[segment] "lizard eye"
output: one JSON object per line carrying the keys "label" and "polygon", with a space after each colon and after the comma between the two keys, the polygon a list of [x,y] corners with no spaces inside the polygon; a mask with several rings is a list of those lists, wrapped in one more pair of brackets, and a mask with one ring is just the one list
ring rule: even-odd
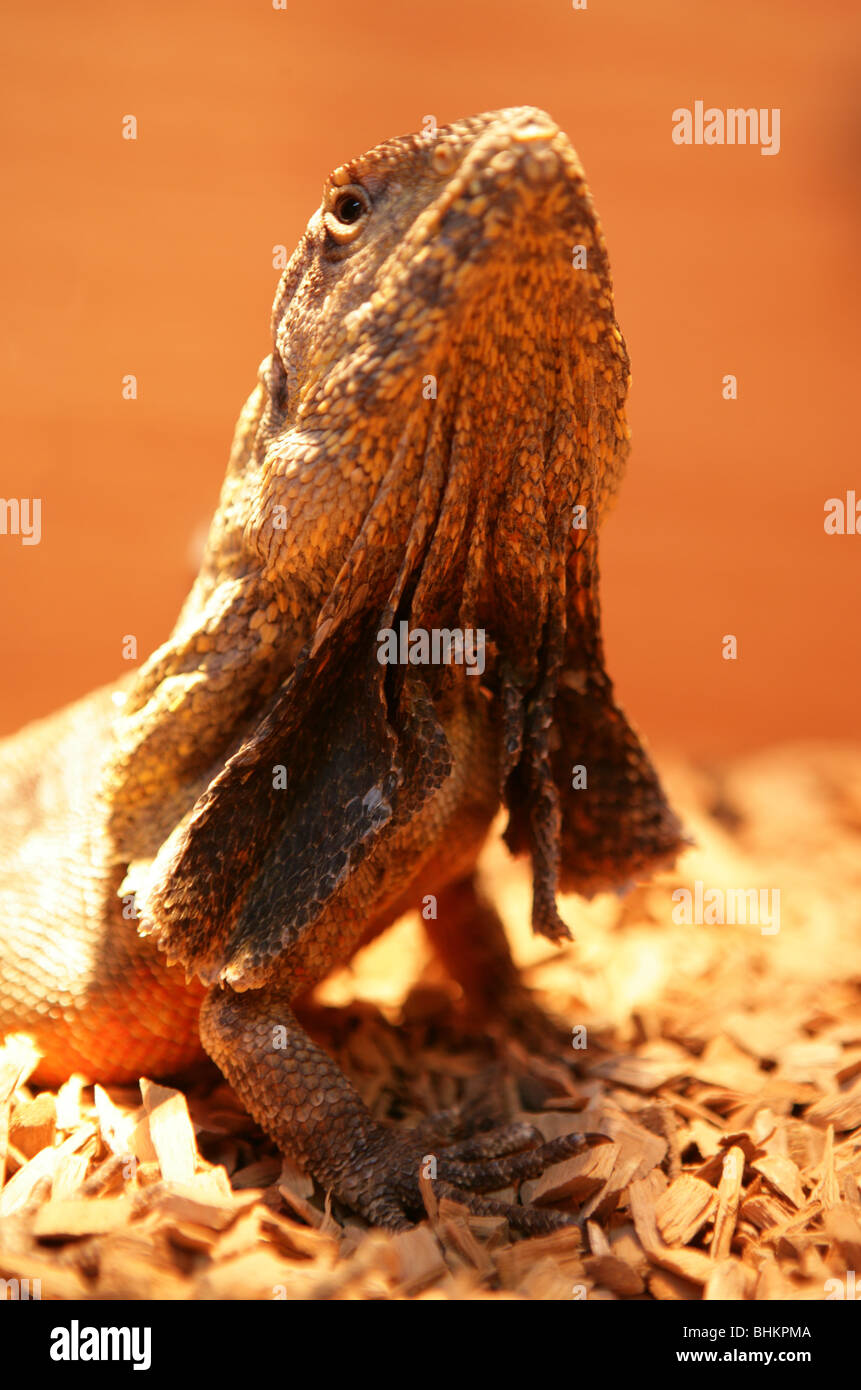
{"label": "lizard eye", "polygon": [[353,240],[359,233],[363,221],[371,211],[371,202],[364,188],[358,184],[351,184],[332,189],[329,207],[325,215],[326,228],[337,243],[344,244]]}
{"label": "lizard eye", "polygon": [[355,223],[366,211],[365,205],[354,193],[348,193],[340,195],[335,205],[335,215],[341,223],[350,224]]}

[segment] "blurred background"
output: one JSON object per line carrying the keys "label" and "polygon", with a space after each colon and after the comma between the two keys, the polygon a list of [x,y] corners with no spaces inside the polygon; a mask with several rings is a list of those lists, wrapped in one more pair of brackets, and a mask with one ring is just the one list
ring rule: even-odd
{"label": "blurred background", "polygon": [[[436,0],[432,6],[290,0],[284,12],[264,0],[158,0],[143,7],[11,1],[2,82],[5,215],[1,229],[6,327],[1,348],[3,453],[0,496],[43,498],[41,545],[0,536],[0,732],[7,732],[122,672],[121,638],[136,634],[141,658],[167,634],[190,582],[196,551],[221,485],[235,418],[267,350],[275,244],[294,247],[331,168],[386,137],[487,109],[528,102],[548,109],[578,147],[604,224],[634,376],[630,413],[635,445],[627,481],[603,537],[603,599],[609,663],[622,703],[653,744],[697,757],[732,756],[784,738],[857,735],[861,638],[861,535],[825,536],[824,501],[861,487],[856,433],[859,78],[857,6],[757,0],[591,0],[583,12],[566,0]],[[670,139],[674,108],[709,105],[781,108],[781,152],[764,158],[757,147],[679,147]],[[124,374],[137,375],[139,400],[122,400]],[[721,399],[724,374],[738,376],[738,400]],[[739,660],[722,660],[722,637],[737,636]],[[137,117],[138,141],[121,139],[122,118]]]}

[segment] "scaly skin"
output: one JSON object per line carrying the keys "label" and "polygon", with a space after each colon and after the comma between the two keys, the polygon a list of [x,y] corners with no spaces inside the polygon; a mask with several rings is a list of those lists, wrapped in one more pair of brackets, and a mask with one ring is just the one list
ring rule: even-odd
{"label": "scaly skin", "polygon": [[[31,1031],[44,1055],[41,1078],[57,1082],[74,1067],[104,1081],[180,1071],[203,1045],[277,1144],[370,1221],[397,1227],[421,1211],[418,1166],[428,1142],[380,1127],[344,1076],[296,1023],[292,1003],[402,911],[438,897],[431,937],[473,1001],[535,1023],[493,911],[475,898],[471,874],[500,800],[510,811],[507,843],[533,859],[533,926],[555,940],[567,933],[554,904],[558,886],[589,892],[621,883],[675,855],[681,838],[651,765],[614,699],[603,663],[598,610],[597,527],[618,485],[627,455],[628,358],[615,320],[607,254],[580,166],[566,138],[543,112],[519,108],[464,120],[435,134],[391,140],[334,173],[279,286],[273,311],[273,347],[241,417],[202,568],[170,638],[121,689],[119,713],[105,690],[0,744],[0,1029]],[[575,1136],[520,1153],[540,1136],[519,1127],[440,1150],[437,1187],[486,1212],[504,1207],[474,1195],[536,1172],[584,1143]],[[376,633],[404,620],[413,628],[479,628],[487,632],[486,669],[480,679],[459,665],[381,666]],[[504,1210],[522,1229],[547,1230],[563,1217],[518,1206]],[[586,765],[588,788],[572,789],[571,768]],[[586,527],[573,528],[574,506],[585,507]]]}

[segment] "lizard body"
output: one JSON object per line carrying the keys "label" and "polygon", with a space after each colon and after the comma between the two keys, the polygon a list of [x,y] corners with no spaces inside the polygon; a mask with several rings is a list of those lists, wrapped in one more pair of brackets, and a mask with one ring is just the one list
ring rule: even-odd
{"label": "lizard body", "polygon": [[[554,903],[559,886],[589,892],[622,883],[676,854],[681,834],[645,752],[612,697],[599,632],[597,532],[627,459],[628,356],[615,320],[607,252],[580,166],[568,140],[542,111],[517,107],[464,120],[430,135],[392,139],[334,173],[278,288],[272,315],[273,347],[241,416],[201,569],[169,640],[131,677],[0,743],[0,1030],[30,1031],[42,1052],[41,1078],[58,1081],[74,1067],[104,1081],[178,1072],[204,1046],[275,1141],[369,1220],[397,1227],[420,1208],[417,1146],[373,1121],[352,1086],[295,1021],[292,1003],[403,911],[437,894],[439,921],[426,924],[444,959],[469,991],[502,1008],[519,994],[500,924],[471,888],[474,865],[500,801],[509,808],[508,845],[533,859],[533,926],[554,940],[568,934]],[[443,1151],[440,1191],[491,1190],[574,1151],[578,1137],[523,1154],[523,1132]],[[461,665],[383,665],[378,658],[380,632],[407,620],[410,630],[483,630],[487,665],[479,678]],[[515,1208],[511,1219],[529,1229],[548,1228],[554,1215]],[[572,790],[572,765],[588,767],[588,789]],[[500,1203],[470,1197],[475,1210],[501,1210]],[[588,524],[571,527],[576,506]]]}

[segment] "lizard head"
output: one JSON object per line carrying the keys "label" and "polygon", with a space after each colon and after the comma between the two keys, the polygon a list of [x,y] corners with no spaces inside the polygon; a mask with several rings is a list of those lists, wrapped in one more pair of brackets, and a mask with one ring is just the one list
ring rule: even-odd
{"label": "lizard head", "polygon": [[[530,502],[538,504],[535,523],[546,530],[552,508],[589,507],[595,523],[619,480],[629,445],[623,406],[630,376],[624,343],[614,317],[610,274],[603,238],[579,160],[567,138],[544,112],[526,106],[482,115],[428,133],[392,140],[334,171],[324,186],[323,199],[282,278],[273,309],[274,352],[262,371],[269,404],[257,437],[258,472],[244,536],[271,581],[301,578],[318,597],[327,596],[382,488],[397,487],[402,505],[397,527],[423,513],[423,497],[436,506],[424,529],[445,521],[444,575],[463,563],[449,526],[458,507],[474,528],[507,519],[527,548],[524,526]],[[311,490],[328,519],[309,551],[306,515]]]}
{"label": "lizard head", "polygon": [[[567,138],[544,112],[523,107],[480,115],[438,130],[392,140],[334,171],[278,288],[272,319],[273,347],[243,418],[200,576],[170,642],[143,668],[119,737],[127,807],[161,803],[148,822],[150,849],[158,848],[142,927],[204,978],[249,982],[322,911],[389,821],[404,822],[441,785],[452,763],[438,712],[453,673],[409,667],[385,677],[373,647],[379,630],[405,618],[412,629],[478,628],[489,637],[490,665],[483,683],[500,729],[499,793],[509,808],[508,844],[533,856],[535,928],[554,938],[567,933],[554,904],[559,885],[589,891],[619,883],[676,851],[680,836],[647,756],[613,699],[600,639],[596,534],[627,460],[628,358],[618,325],[604,240],[578,158]],[[135,825],[114,798],[117,845],[133,844]],[[586,764],[591,792],[571,792],[571,764]],[[273,792],[274,765],[284,765],[287,782]],[[323,750],[294,768],[297,749]],[[475,681],[462,698],[481,702]]]}
{"label": "lizard head", "polygon": [[[625,393],[628,360],[613,318],[609,268],[601,232],[579,160],[566,136],[544,112],[524,107],[473,117],[442,129],[389,141],[332,173],[323,188],[323,198],[283,276],[273,308],[274,376],[285,420],[311,425],[322,405],[346,416],[358,406],[371,422],[383,401],[388,422],[392,400],[411,410],[422,397],[423,380],[430,366],[463,372],[468,363],[451,358],[452,346],[498,373],[524,351],[534,358],[552,341],[554,363],[581,339],[591,360],[603,358]],[[519,388],[516,379],[505,382],[510,396]]]}

